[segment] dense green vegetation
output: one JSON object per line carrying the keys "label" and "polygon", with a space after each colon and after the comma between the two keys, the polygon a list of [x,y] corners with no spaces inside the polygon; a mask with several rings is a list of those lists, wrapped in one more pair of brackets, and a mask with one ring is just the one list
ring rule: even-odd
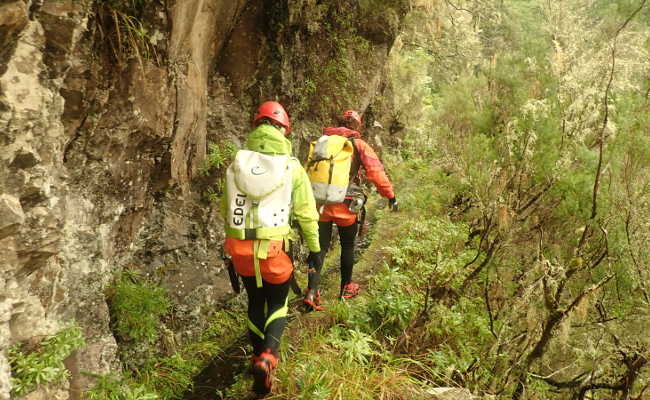
{"label": "dense green vegetation", "polygon": [[[396,217],[373,199],[372,243],[354,269],[363,285],[362,295],[350,302],[333,301],[336,279],[325,278],[325,312],[302,314],[292,308],[292,321],[285,336],[272,399],[429,399],[436,387],[461,387],[480,397],[503,399],[642,399],[650,396],[650,253],[647,249],[650,233],[650,5],[644,0],[584,0],[568,1],[512,0],[412,0],[410,14],[391,56],[392,97],[379,103],[398,105],[391,113],[406,129],[397,136],[399,147],[385,157],[403,210]],[[240,297],[231,305],[234,310],[215,313],[211,327],[195,344],[167,347],[166,354],[124,363],[132,371],[119,377],[101,377],[87,399],[179,399],[211,357],[225,357],[226,348],[246,330]],[[165,340],[164,323],[172,307],[162,287],[125,274],[110,290],[114,330],[123,349],[142,346],[141,353]],[[29,353],[17,347],[10,351],[17,394],[26,393],[39,383],[64,378],[61,362],[82,339],[71,333],[44,342]],[[307,60],[315,71],[296,92],[306,99],[333,84],[343,88],[353,71],[349,55],[368,56],[368,39],[346,40],[332,34],[336,49],[326,66]],[[141,2],[103,2],[103,20],[137,49],[138,25],[128,25],[127,4],[140,9]],[[324,5],[300,27],[314,34],[354,30],[350,17]],[[216,398],[241,399],[249,392],[251,377],[243,367],[230,387],[216,391]],[[213,145],[204,170],[223,171],[233,147]],[[391,22],[391,16],[373,16],[373,1],[362,1],[360,6],[367,21]],[[127,54],[123,43],[111,41],[116,57]],[[331,252],[325,268],[336,270],[337,252]],[[221,187],[205,192],[212,201],[221,193]],[[337,99],[318,99],[343,104],[347,98],[344,92]],[[318,105],[298,103],[300,113]],[[247,347],[239,355],[245,365]]]}
{"label": "dense green vegetation", "polygon": [[[648,112],[648,8],[644,1],[608,2],[558,2],[512,1],[489,7],[481,2],[446,2],[437,11],[451,19],[434,26],[434,39],[418,31],[406,36],[407,47],[396,58],[419,63],[420,81],[431,81],[429,93],[410,92],[409,102],[425,104],[427,111],[413,115],[409,140],[415,147],[404,155],[412,159],[422,158],[423,151],[434,152],[436,161],[448,175],[444,182],[456,189],[453,201],[459,219],[468,224],[467,244],[477,248],[477,258],[456,272],[463,282],[453,288],[469,301],[482,303],[482,309],[464,309],[464,315],[489,321],[489,334],[464,337],[488,339],[468,348],[475,360],[470,371],[463,372],[461,359],[451,363],[462,371],[455,383],[504,398],[639,398],[647,395],[650,376],[646,366],[649,355],[650,319],[647,295],[649,255],[643,248],[649,233],[648,214],[650,158],[646,116]],[[437,66],[446,34],[457,38],[451,65],[442,72]]]}
{"label": "dense green vegetation", "polygon": [[[401,48],[393,53],[394,102],[407,130],[391,169],[404,205],[400,218],[380,212],[373,243],[358,267],[371,275],[367,293],[355,302],[329,305],[324,317],[299,317],[286,346],[274,398],[360,398],[426,398],[434,386],[464,387],[477,395],[508,399],[642,399],[650,394],[650,313],[648,292],[650,255],[643,247],[649,237],[650,161],[647,116],[649,110],[648,9],[644,1],[608,2],[542,2],[532,0],[493,2],[463,1],[419,2],[410,17],[413,23],[401,39]],[[233,386],[224,398],[239,398],[251,384],[243,373],[239,385]]]}

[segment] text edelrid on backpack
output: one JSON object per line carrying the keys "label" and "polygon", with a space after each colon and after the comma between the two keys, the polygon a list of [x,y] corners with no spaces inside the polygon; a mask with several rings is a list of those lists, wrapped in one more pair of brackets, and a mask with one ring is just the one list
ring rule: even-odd
{"label": "text edelrid on backpack", "polygon": [[234,202],[236,207],[233,211],[233,219],[232,221],[234,225],[239,226],[244,223],[244,208],[246,204],[246,200],[247,196],[245,194],[237,193]]}

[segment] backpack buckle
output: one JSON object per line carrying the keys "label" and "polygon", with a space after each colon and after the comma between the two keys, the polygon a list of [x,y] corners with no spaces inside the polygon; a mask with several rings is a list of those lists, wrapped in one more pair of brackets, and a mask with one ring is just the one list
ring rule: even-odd
{"label": "backpack buckle", "polygon": [[244,239],[247,240],[253,240],[257,239],[256,236],[256,229],[254,229],[246,228],[244,231]]}

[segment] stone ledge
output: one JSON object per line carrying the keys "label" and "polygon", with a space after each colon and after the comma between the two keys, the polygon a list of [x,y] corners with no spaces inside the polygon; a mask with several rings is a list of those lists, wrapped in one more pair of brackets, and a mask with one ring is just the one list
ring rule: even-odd
{"label": "stone ledge", "polygon": [[16,197],[6,194],[2,194],[0,197],[0,239],[17,234],[19,226],[23,224],[26,219],[19,201]]}

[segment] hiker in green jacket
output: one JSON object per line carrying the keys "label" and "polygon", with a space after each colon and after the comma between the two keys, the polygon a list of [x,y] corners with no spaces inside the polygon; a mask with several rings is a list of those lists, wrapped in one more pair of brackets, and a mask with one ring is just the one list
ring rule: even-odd
{"label": "hiker in green jacket", "polygon": [[286,324],[287,300],[293,269],[292,261],[286,252],[291,231],[291,220],[297,221],[310,252],[307,262],[310,269],[320,269],[318,226],[318,214],[310,183],[305,171],[297,159],[291,156],[292,150],[291,142],[285,137],[292,130],[286,110],[279,103],[270,101],[262,104],[258,109],[253,121],[254,129],[248,136],[245,149],[238,151],[234,161],[227,171],[225,194],[222,199],[222,211],[225,218],[225,251],[231,258],[236,273],[241,277],[248,296],[248,322],[249,334],[253,349],[252,370],[254,377],[253,391],[262,397],[271,391],[271,373],[277,367],[280,339]]}

